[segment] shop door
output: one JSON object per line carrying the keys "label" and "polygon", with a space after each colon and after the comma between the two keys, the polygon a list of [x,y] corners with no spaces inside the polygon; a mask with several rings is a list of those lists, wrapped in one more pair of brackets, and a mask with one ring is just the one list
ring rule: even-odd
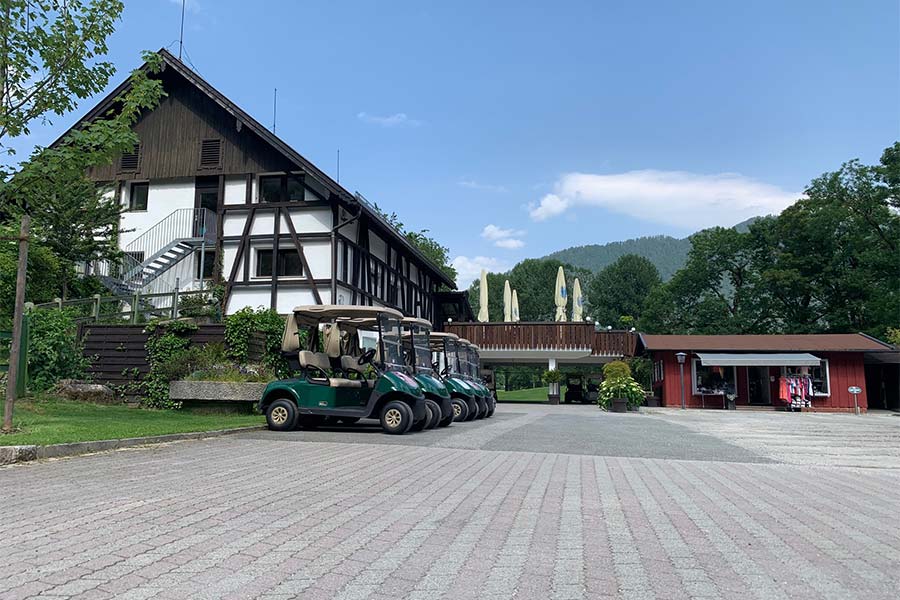
{"label": "shop door", "polygon": [[755,367],[748,367],[749,404],[754,405],[772,405],[769,375],[769,368],[753,366]]}

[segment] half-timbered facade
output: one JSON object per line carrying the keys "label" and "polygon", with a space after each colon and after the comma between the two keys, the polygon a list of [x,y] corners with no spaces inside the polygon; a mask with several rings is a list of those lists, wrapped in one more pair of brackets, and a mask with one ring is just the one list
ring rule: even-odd
{"label": "half-timbered facade", "polygon": [[[165,67],[159,75],[167,95],[156,109],[142,116],[135,126],[141,144],[112,164],[92,170],[92,178],[107,185],[127,210],[123,215],[120,243],[129,264],[112,268],[97,266],[96,271],[113,288],[125,293],[140,288],[158,291],[169,288],[194,289],[214,279],[225,284],[228,313],[246,306],[266,306],[285,313],[296,305],[322,303],[387,305],[412,315],[435,319],[434,295],[442,285],[453,288],[455,284],[358,194],[352,194],[235,105],[166,50],[160,51]],[[85,116],[87,121],[107,112],[127,87],[127,81]]]}

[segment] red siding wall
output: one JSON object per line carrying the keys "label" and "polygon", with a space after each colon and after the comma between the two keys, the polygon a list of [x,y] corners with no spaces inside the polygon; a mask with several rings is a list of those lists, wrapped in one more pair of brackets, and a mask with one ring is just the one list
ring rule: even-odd
{"label": "red siding wall", "polygon": [[[867,408],[866,386],[863,356],[862,353],[838,353],[816,352],[815,355],[829,360],[830,396],[813,398],[812,411],[854,411],[854,397],[847,391],[850,386],[859,386],[863,391],[858,397],[859,407],[864,412]],[[661,399],[661,406],[679,407],[681,402],[679,366],[674,352],[667,351],[650,353],[653,361],[663,360],[663,381],[654,383],[654,389]],[[720,397],[706,396],[705,400],[692,394],[691,375],[691,361],[694,356],[690,352],[684,366],[684,384],[686,406],[694,408],[721,408]],[[737,394],[736,405],[748,405],[747,368],[738,367],[737,372]],[[778,388],[777,379],[780,373],[780,368],[772,367],[769,374],[777,378],[770,388],[774,406],[784,406],[782,402],[778,401]]]}

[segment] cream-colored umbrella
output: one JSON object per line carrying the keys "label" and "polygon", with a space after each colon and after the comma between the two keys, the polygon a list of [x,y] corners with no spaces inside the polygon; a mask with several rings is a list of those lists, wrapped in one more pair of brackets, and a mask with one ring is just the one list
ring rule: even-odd
{"label": "cream-colored umbrella", "polygon": [[512,295],[509,280],[506,280],[504,284],[503,298],[504,314],[504,322],[512,322]]}
{"label": "cream-colored umbrella", "polygon": [[517,290],[513,290],[512,293],[511,304],[512,302],[512,322],[519,322],[520,319],[519,314],[518,298],[517,294]]}
{"label": "cream-colored umbrella", "polygon": [[486,270],[482,269],[481,273],[479,295],[479,303],[478,322],[489,322],[488,301],[488,291],[487,274]]}
{"label": "cream-colored umbrella", "polygon": [[567,292],[564,272],[562,266],[560,266],[557,273],[554,296],[556,309],[555,321],[562,322],[566,321]]}
{"label": "cream-colored umbrella", "polygon": [[575,322],[579,322],[583,320],[583,297],[579,279],[575,277],[573,285],[573,291],[572,295],[573,301],[573,307],[572,320]]}

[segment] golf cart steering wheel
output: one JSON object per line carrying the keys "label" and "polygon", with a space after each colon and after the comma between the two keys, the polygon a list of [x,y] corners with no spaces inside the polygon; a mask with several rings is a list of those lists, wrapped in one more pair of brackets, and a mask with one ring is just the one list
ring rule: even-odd
{"label": "golf cart steering wheel", "polygon": [[358,364],[363,365],[371,363],[376,353],[376,348],[368,348],[358,359]]}

